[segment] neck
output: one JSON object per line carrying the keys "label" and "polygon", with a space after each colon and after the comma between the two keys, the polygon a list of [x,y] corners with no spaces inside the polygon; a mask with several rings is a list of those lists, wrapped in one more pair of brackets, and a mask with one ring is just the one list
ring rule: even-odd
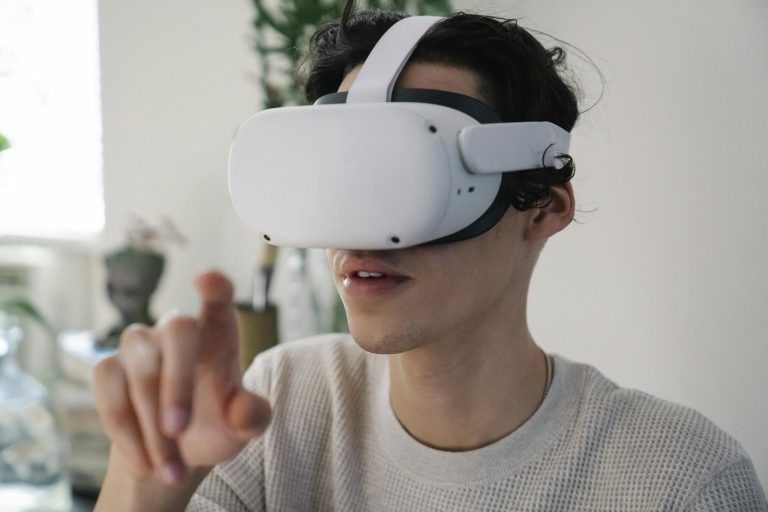
{"label": "neck", "polygon": [[390,396],[393,409],[402,426],[416,439],[425,444],[438,449],[460,451],[475,449],[497,441],[520,427],[536,410],[542,401],[546,380],[546,364],[544,355],[534,342],[524,319],[500,327],[496,325],[468,333],[455,333],[437,343],[426,344],[407,352],[389,356]]}

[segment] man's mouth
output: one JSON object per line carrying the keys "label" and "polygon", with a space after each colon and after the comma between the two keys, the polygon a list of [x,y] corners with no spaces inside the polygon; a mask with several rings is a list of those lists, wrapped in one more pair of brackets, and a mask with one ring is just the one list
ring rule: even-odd
{"label": "man's mouth", "polygon": [[374,258],[362,258],[351,256],[344,260],[340,270],[342,289],[344,293],[352,297],[365,298],[372,298],[393,291],[410,279],[390,266]]}
{"label": "man's mouth", "polygon": [[342,277],[345,282],[355,280],[364,281],[383,281],[402,282],[408,279],[407,277],[396,274],[391,274],[375,271],[356,271]]}
{"label": "man's mouth", "polygon": [[359,271],[357,272],[356,272],[355,276],[361,278],[380,278],[385,277],[385,274],[378,272],[373,272]]}
{"label": "man's mouth", "polygon": [[360,271],[346,277],[342,281],[342,290],[344,294],[350,297],[362,299],[367,298],[375,298],[393,291],[400,288],[409,279],[401,276],[391,276],[384,274],[373,272]]}

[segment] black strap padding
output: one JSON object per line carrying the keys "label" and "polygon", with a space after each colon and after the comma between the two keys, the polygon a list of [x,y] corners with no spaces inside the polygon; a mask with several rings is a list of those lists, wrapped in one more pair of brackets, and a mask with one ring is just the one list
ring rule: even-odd
{"label": "black strap padding", "polygon": [[426,245],[441,244],[457,242],[476,237],[488,231],[498,223],[506,213],[510,204],[509,200],[504,193],[503,187],[500,186],[498,193],[489,207],[479,218],[466,227],[450,235],[426,242]]}
{"label": "black strap padding", "polygon": [[[492,108],[478,99],[465,95],[440,90],[399,88],[393,90],[391,102],[410,102],[434,104],[451,108],[469,115],[482,124],[495,123],[502,121]],[[327,94],[318,99],[315,103],[316,105],[335,104],[341,104],[346,103],[347,91]]]}

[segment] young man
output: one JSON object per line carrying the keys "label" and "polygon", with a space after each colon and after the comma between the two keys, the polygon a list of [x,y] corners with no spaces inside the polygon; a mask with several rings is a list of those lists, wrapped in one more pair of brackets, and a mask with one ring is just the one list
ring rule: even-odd
{"label": "young man", "polygon": [[[507,175],[502,186],[509,207],[494,226],[463,240],[388,251],[328,250],[328,259],[348,315],[351,336],[329,335],[281,346],[259,356],[240,382],[231,284],[220,273],[208,272],[197,280],[204,307],[198,317],[168,314],[153,328],[134,326],[124,334],[118,355],[99,364],[96,373],[97,402],[106,430],[113,442],[109,469],[96,510],[364,510],[766,510],[766,503],[751,462],[739,445],[698,413],[613,384],[593,368],[542,352],[529,332],[526,317],[528,287],[535,263],[547,239],[568,226],[573,219],[572,162],[566,158],[564,166]],[[459,13],[439,23],[425,35],[398,80],[397,87],[449,91],[488,103],[504,121],[550,121],[570,131],[578,115],[575,95],[558,73],[564,52],[546,49],[513,22]],[[374,10],[353,14],[348,7],[341,22],[327,25],[314,36],[306,90],[310,102],[326,94],[349,89],[374,44],[402,15]]]}

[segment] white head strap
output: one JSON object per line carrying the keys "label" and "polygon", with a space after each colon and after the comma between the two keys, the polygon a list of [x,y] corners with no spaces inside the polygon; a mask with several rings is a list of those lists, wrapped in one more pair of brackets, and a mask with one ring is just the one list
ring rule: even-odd
{"label": "white head strap", "polygon": [[444,18],[435,16],[416,16],[405,18],[393,25],[379,40],[367,58],[348,93],[346,104],[359,103],[390,102],[393,87],[401,71],[407,62],[423,35],[437,22]]}

